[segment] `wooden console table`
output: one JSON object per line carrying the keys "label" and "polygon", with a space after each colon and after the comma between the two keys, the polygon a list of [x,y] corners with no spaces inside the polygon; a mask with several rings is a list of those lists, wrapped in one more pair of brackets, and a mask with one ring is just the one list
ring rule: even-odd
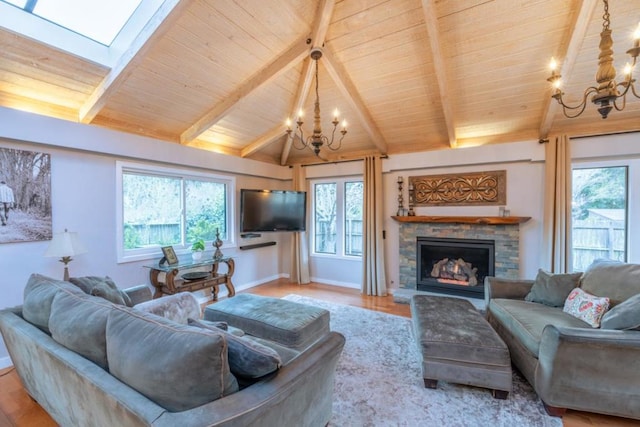
{"label": "wooden console table", "polygon": [[[180,292],[191,292],[211,288],[214,301],[217,301],[218,295],[219,285],[225,285],[228,292],[228,297],[233,297],[236,292],[231,279],[235,269],[235,264],[233,258],[223,258],[219,260],[210,259],[198,261],[181,262],[171,265],[166,264],[162,265],[157,264],[143,266],[150,269],[150,282],[155,287],[155,292],[153,298],[158,298],[166,294],[170,295]],[[187,273],[192,273],[199,270],[203,273],[204,277],[192,280],[186,280],[183,276]],[[225,274],[218,274],[218,267],[220,263],[226,264],[228,269]],[[164,273],[164,281],[160,280],[160,273]]]}

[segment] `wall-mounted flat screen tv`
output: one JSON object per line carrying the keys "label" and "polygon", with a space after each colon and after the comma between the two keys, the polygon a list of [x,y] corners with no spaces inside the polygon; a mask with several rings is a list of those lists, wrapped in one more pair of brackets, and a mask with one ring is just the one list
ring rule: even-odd
{"label": "wall-mounted flat screen tv", "polygon": [[302,191],[268,190],[241,189],[240,208],[240,222],[241,232],[298,231],[306,231],[306,192]]}

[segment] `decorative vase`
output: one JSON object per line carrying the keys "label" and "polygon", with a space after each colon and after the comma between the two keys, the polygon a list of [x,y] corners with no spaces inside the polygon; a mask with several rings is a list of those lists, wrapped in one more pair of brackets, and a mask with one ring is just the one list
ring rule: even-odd
{"label": "decorative vase", "polygon": [[202,259],[203,253],[202,251],[193,251],[192,253],[192,257],[193,261],[198,261]]}
{"label": "decorative vase", "polygon": [[215,260],[219,260],[223,258],[223,254],[220,248],[223,244],[223,242],[220,238],[219,229],[216,229],[216,238],[214,242],[213,241],[213,245],[216,249],[213,257]]}

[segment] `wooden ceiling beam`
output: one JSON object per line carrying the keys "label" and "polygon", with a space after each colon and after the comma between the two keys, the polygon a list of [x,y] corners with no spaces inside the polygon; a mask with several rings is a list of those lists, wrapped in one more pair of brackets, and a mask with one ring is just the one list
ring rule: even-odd
{"label": "wooden ceiling beam", "polygon": [[[298,86],[297,92],[294,100],[294,104],[292,108],[292,117],[296,118],[296,113],[302,109],[310,91],[314,73],[314,64],[310,57],[307,57],[305,61],[303,73],[301,77],[301,82]],[[292,146],[293,141],[291,138],[287,138],[283,147],[280,163],[282,165],[286,165]]]}
{"label": "wooden ceiling beam", "polygon": [[[312,31],[310,37],[312,46],[321,47],[324,43],[335,5],[335,0],[322,0],[318,10]],[[314,64],[308,56],[305,61],[304,68],[292,108],[292,117],[296,117],[296,113],[301,110],[307,98],[310,91],[313,78]],[[292,140],[287,138],[283,147],[280,161],[281,165],[286,165],[292,146]]]}
{"label": "wooden ceiling beam", "polygon": [[453,116],[453,111],[449,94],[451,93],[446,70],[446,64],[442,53],[441,44],[439,36],[439,27],[434,2],[436,0],[422,0],[422,7],[425,19],[425,23],[428,35],[436,80],[438,85],[440,101],[442,109],[450,147],[454,149],[457,145],[457,141]]}
{"label": "wooden ceiling beam", "polygon": [[180,144],[185,144],[195,139],[210,128],[222,118],[239,105],[240,101],[264,85],[272,81],[299,63],[308,53],[309,48],[305,37],[298,40],[285,52],[265,67],[256,73],[243,84],[237,88],[222,101],[210,110],[180,135]]}
{"label": "wooden ceiling beam", "polygon": [[[570,28],[571,33],[565,50],[560,52],[560,55],[564,57],[560,71],[561,75],[566,77],[571,75],[577,59],[578,54],[587,32],[587,28],[595,10],[598,0],[582,0],[579,11],[575,14],[572,24]],[[539,132],[540,139],[547,138],[553,124],[554,118],[560,106],[555,99],[551,97],[552,88],[550,86],[548,96],[545,105]]]}
{"label": "wooden ceiling beam", "polygon": [[382,154],[386,154],[388,149],[387,143],[378,128],[364,102],[361,98],[354,84],[342,64],[337,61],[329,49],[324,49],[322,59],[320,59],[340,91],[355,112],[361,124],[375,145]]}
{"label": "wooden ceiling beam", "polygon": [[91,123],[106,104],[111,96],[117,92],[122,85],[144,59],[147,53],[156,41],[160,40],[173,26],[193,0],[166,0],[159,8],[135,39],[131,45],[97,87],[79,110],[78,120],[83,123]]}
{"label": "wooden ceiling beam", "polygon": [[280,124],[258,139],[252,143],[245,147],[240,151],[240,157],[246,157],[258,151],[262,148],[269,145],[274,142],[281,138],[285,135],[282,124]]}

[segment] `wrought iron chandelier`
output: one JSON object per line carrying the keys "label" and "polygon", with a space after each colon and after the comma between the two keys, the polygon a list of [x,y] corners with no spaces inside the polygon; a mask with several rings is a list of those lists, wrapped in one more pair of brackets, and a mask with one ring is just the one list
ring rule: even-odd
{"label": "wrought iron chandelier", "polygon": [[287,128],[286,132],[291,139],[293,147],[301,150],[307,148],[311,148],[317,156],[320,152],[320,148],[324,146],[335,152],[341,147],[342,141],[347,132],[346,127],[346,120],[343,121],[340,139],[335,141],[335,134],[339,122],[337,109],[334,111],[333,128],[330,138],[322,133],[321,125],[320,106],[318,87],[318,62],[322,55],[322,50],[316,47],[311,50],[310,56],[315,62],[315,93],[314,122],[312,135],[305,137],[302,127],[303,123],[302,118],[302,109],[299,113],[296,123],[297,127],[294,133],[291,127],[291,120],[287,118]]}
{"label": "wrought iron chandelier", "polygon": [[[560,88],[561,75],[556,72],[557,64],[552,57],[551,64],[551,75],[547,80],[551,83],[555,90],[552,96],[563,108],[564,115],[569,118],[579,117],[585,110],[589,95],[593,95],[590,100],[598,106],[598,111],[605,120],[613,108],[621,112],[626,106],[626,95],[630,90],[636,98],[640,98],[634,86],[635,80],[632,75],[633,68],[636,64],[637,58],[640,53],[640,24],[634,34],[634,46],[626,52],[632,57],[632,63],[627,63],[624,69],[624,81],[619,83],[615,82],[616,72],[613,62],[613,40],[611,34],[609,9],[608,0],[603,0],[604,5],[603,24],[603,29],[600,35],[598,70],[596,74],[597,86],[592,86],[586,89],[581,102],[576,106],[567,105],[562,98],[564,94]],[[616,102],[621,98],[621,106]]]}

